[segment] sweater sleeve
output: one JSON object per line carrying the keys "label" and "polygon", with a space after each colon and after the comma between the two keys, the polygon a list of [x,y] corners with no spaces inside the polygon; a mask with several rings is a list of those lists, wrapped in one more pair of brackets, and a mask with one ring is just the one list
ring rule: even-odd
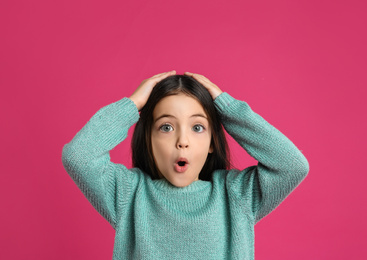
{"label": "sweater sleeve", "polygon": [[126,138],[128,130],[139,118],[139,113],[137,108],[131,99],[127,98],[123,98],[98,110],[86,124],[74,137],[70,142],[64,145],[62,152],[62,163],[67,172],[85,196],[97,211],[115,228],[118,217],[127,201],[132,189],[133,180],[137,175],[133,173],[133,169],[129,170],[123,165],[111,162],[109,152],[111,150]]}
{"label": "sweater sleeve", "polygon": [[250,215],[255,224],[277,207],[302,181],[307,175],[309,171],[309,165],[307,160],[301,152],[287,137],[252,110],[246,102],[235,99],[227,93],[223,92],[214,101],[221,118],[224,128],[238,143],[247,153],[258,161],[257,166],[251,166],[241,171],[235,169],[230,171],[227,176],[227,185],[228,189],[237,200],[246,213]]}

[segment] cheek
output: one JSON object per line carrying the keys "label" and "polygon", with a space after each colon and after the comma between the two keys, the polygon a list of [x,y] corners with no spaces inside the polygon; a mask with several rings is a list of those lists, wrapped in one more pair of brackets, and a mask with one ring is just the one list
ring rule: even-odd
{"label": "cheek", "polygon": [[208,137],[204,138],[199,138],[194,141],[194,146],[192,150],[192,151],[195,155],[196,158],[200,158],[201,161],[205,161],[208,155],[211,151],[210,150],[211,139]]}
{"label": "cheek", "polygon": [[203,147],[209,147],[211,142],[211,137],[210,133],[206,133],[201,136],[195,136],[195,144],[197,144],[197,146],[203,149],[205,148]]}
{"label": "cheek", "polygon": [[165,140],[157,138],[152,137],[151,143],[152,141],[152,147],[153,157],[154,157],[156,161],[158,161],[162,160],[162,157],[167,157],[167,155],[169,152],[168,146],[167,143],[168,143],[167,140]]}

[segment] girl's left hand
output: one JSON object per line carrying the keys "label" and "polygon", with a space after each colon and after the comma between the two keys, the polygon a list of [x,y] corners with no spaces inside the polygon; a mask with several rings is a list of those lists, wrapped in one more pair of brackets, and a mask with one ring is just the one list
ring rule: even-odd
{"label": "girl's left hand", "polygon": [[196,74],[189,72],[185,72],[184,74],[192,77],[201,83],[209,92],[212,97],[213,100],[222,93],[221,89],[216,85],[213,83],[208,79],[202,75]]}

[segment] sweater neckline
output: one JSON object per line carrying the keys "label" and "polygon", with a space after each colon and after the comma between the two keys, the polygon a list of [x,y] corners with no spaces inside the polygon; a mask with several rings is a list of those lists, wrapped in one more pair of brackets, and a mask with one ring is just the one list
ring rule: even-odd
{"label": "sweater neckline", "polygon": [[173,185],[168,181],[164,178],[161,179],[153,180],[153,183],[156,188],[164,192],[175,193],[177,194],[186,193],[196,192],[206,188],[210,186],[212,184],[208,181],[199,180],[195,181],[189,185],[184,187],[177,187]]}

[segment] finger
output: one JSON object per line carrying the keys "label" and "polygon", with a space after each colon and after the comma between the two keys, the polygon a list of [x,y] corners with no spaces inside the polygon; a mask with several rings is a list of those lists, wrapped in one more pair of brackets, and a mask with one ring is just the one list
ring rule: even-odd
{"label": "finger", "polygon": [[168,72],[166,72],[155,75],[156,76],[151,77],[151,79],[160,81],[161,80],[169,76],[174,74],[175,73],[177,72],[172,73],[174,72],[170,71]]}
{"label": "finger", "polygon": [[152,78],[157,78],[167,76],[173,74],[177,73],[176,72],[175,70],[171,71],[158,74],[153,76]]}
{"label": "finger", "polygon": [[193,73],[187,72],[187,75],[191,76],[198,80],[201,83],[211,83],[207,78],[202,75]]}
{"label": "finger", "polygon": [[214,83],[213,83],[208,79],[204,77],[202,79],[203,83],[204,82],[211,85],[214,85]]}
{"label": "finger", "polygon": [[205,81],[209,81],[210,83],[210,80],[206,77],[202,75],[197,74],[198,76],[196,77],[200,78]]}
{"label": "finger", "polygon": [[209,85],[216,85],[209,80],[209,79],[202,75],[198,75],[197,78],[199,81],[205,83]]}
{"label": "finger", "polygon": [[169,76],[173,75],[177,72],[174,69],[173,71],[162,73],[155,76],[150,79],[154,82],[154,85],[161,81],[162,80],[168,77]]}
{"label": "finger", "polygon": [[152,78],[156,78],[161,76],[167,72],[165,72],[163,73],[157,74],[151,77]]}
{"label": "finger", "polygon": [[176,71],[174,70],[172,71],[171,71],[163,73],[158,77],[157,78],[161,80],[162,79],[167,77],[176,73]]}
{"label": "finger", "polygon": [[185,74],[186,74],[193,77],[197,79],[207,79],[208,80],[205,76],[198,74],[189,72],[185,72]]}
{"label": "finger", "polygon": [[195,77],[196,76],[200,74],[197,74],[189,72],[185,72],[184,74],[186,74],[186,75]]}
{"label": "finger", "polygon": [[205,76],[198,74],[196,74],[188,72],[187,76],[188,75],[189,75],[193,77],[206,88],[209,90],[209,88],[219,88],[216,85],[207,78]]}

